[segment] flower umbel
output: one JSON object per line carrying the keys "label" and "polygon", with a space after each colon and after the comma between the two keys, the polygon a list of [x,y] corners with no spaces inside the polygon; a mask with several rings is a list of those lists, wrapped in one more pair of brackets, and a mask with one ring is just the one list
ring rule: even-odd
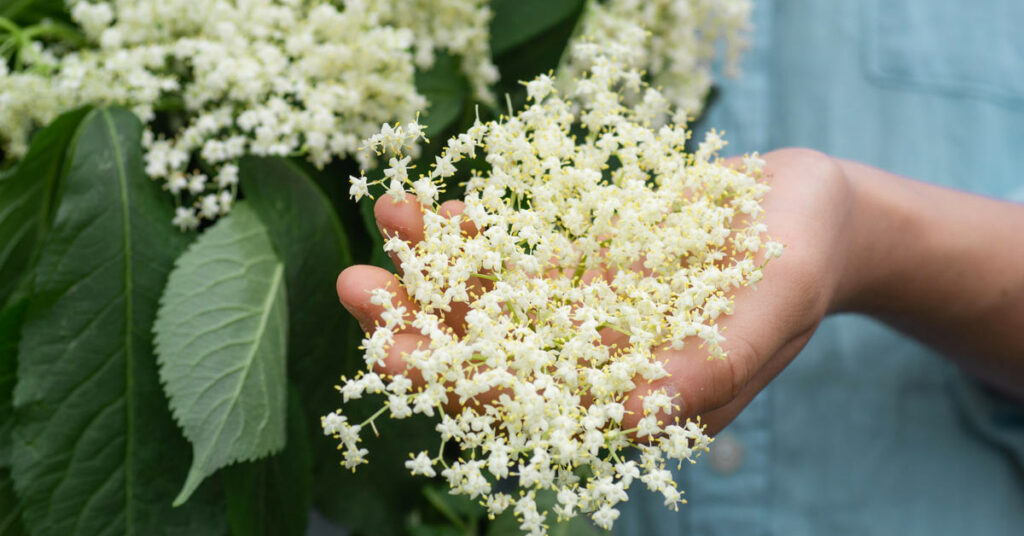
{"label": "flower umbel", "polygon": [[[556,490],[555,514],[563,519],[585,512],[602,528],[611,528],[630,487],[637,481],[663,496],[670,509],[685,501],[666,465],[694,460],[711,442],[698,421],[679,418],[679,401],[662,389],[644,396],[637,426],[626,428],[626,400],[639,381],[653,381],[668,375],[654,348],[699,345],[712,359],[726,357],[716,319],[733,312],[733,290],[759,281],[768,258],[781,252],[781,245],[766,239],[760,202],[769,187],[759,180],[761,162],[754,154],[738,169],[723,165],[716,155],[725,142],[712,131],[693,155],[685,153],[686,128],[653,116],[642,104],[627,107],[622,92],[649,91],[633,66],[597,53],[565,99],[546,76],[527,84],[533,102],[514,116],[481,123],[449,140],[432,169],[416,176],[405,155],[423,133],[416,123],[387,126],[363,145],[390,165],[380,180],[352,177],[352,196],[368,195],[368,185],[383,185],[397,201],[412,195],[422,204],[426,239],[414,245],[390,236],[385,247],[400,263],[402,288],[376,289],[369,299],[384,309],[382,320],[364,340],[366,370],[338,387],[347,401],[375,391],[388,397],[378,416],[390,409],[391,418],[439,412],[440,445],[456,444],[461,456],[451,463],[442,453],[412,453],[405,466],[414,474],[441,474],[453,492],[479,500],[492,515],[511,508],[527,532],[540,536],[548,531],[535,500],[536,490]],[[472,158],[483,158],[490,171],[471,173],[465,185],[465,211],[452,217],[440,214],[438,203],[445,179]],[[339,412],[324,417],[325,432],[342,442],[347,467],[365,460],[355,429],[365,429],[377,415],[352,428]],[[390,376],[377,373],[399,333],[413,330],[430,342],[402,355],[409,374]],[[464,325],[449,326],[444,319],[453,306],[468,307]],[[509,494],[506,479],[517,479],[518,492]],[[626,449],[636,449],[639,457],[630,460]],[[423,377],[415,387],[409,377]]]}
{"label": "flower umbel", "polygon": [[[301,156],[317,167],[356,154],[360,139],[373,133],[384,122],[411,115],[428,104],[415,87],[414,69],[430,69],[440,50],[456,56],[479,101],[492,99],[487,88],[498,79],[497,69],[491,62],[487,33],[492,14],[483,0],[353,0],[346,1],[252,0],[243,2],[179,0],[68,0],[72,19],[82,28],[84,44],[72,48],[34,43],[18,56],[24,67],[8,72],[6,57],[0,67],[0,149],[17,159],[25,153],[30,132],[63,112],[84,104],[116,104],[129,107],[146,125],[144,141],[145,173],[173,194],[180,209],[173,223],[185,230],[228,213],[237,193],[238,161],[243,156]],[[173,114],[172,128],[161,127],[160,114]],[[210,175],[193,173],[198,168]]]}

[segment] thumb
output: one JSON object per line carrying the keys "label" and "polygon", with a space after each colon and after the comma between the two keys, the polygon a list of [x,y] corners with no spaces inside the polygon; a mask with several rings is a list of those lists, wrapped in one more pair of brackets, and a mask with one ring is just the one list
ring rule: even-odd
{"label": "thumb", "polygon": [[824,300],[817,299],[814,287],[801,282],[808,280],[801,276],[797,252],[787,250],[786,255],[773,261],[765,270],[771,273],[755,287],[744,287],[735,294],[735,314],[721,318],[718,325],[725,340],[720,344],[726,355],[722,358],[709,358],[708,350],[689,338],[682,349],[662,348],[655,352],[656,358],[664,364],[669,376],[650,382],[639,382],[624,404],[627,411],[623,424],[627,428],[633,428],[644,415],[643,400],[651,392],[663,392],[672,397],[676,406],[673,414],[656,416],[663,424],[700,416],[711,435],[721,430],[791,361],[811,336],[827,306]]}

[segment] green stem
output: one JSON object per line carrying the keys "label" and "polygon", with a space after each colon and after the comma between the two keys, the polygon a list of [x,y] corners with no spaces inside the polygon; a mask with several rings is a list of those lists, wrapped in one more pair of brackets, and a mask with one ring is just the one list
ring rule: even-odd
{"label": "green stem", "polygon": [[423,494],[429,503],[447,519],[464,533],[473,535],[476,531],[471,531],[465,522],[454,512],[444,502],[441,498],[437,496],[438,492],[432,488],[423,488]]}
{"label": "green stem", "polygon": [[[447,440],[442,440],[439,447],[437,457],[434,459],[439,462],[446,468],[449,468],[443,456],[443,450],[447,443]],[[443,412],[443,409],[439,404],[437,408],[439,412]]]}
{"label": "green stem", "polygon": [[5,17],[0,16],[0,29],[5,30],[12,35],[20,35],[22,32],[21,28],[15,23],[11,20]]}
{"label": "green stem", "polygon": [[376,429],[373,423],[374,420],[381,415],[388,409],[388,405],[384,404],[380,409],[360,424],[360,428],[368,424],[373,428],[375,435],[380,436]]}
{"label": "green stem", "polygon": [[602,323],[597,326],[597,329],[609,328],[624,335],[631,336],[631,332],[630,332],[610,323]]}
{"label": "green stem", "polygon": [[501,281],[495,276],[477,273],[471,273],[472,276],[496,282]]}
{"label": "green stem", "polygon": [[587,255],[582,255],[578,264],[574,272],[573,281],[573,285],[574,287],[579,285],[582,276],[585,270]]}
{"label": "green stem", "polygon": [[14,37],[10,37],[3,42],[0,46],[0,56],[4,56],[10,48],[15,48],[17,45],[17,41]]}
{"label": "green stem", "polygon": [[85,39],[84,35],[72,26],[60,23],[52,22],[46,22],[25,29],[23,33],[26,39],[32,39],[36,37],[51,36],[65,39],[75,45],[81,45],[85,43]]}

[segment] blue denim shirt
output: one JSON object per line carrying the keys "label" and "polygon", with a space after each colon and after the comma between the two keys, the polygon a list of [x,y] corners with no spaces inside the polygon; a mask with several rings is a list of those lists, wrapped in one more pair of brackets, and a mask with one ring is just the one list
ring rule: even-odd
{"label": "blue denim shirt", "polygon": [[[620,535],[1012,535],[1024,535],[1024,407],[992,394],[935,353],[868,318],[846,314],[825,320],[804,351],[718,438],[709,454],[675,473],[690,503],[670,513],[659,498],[635,487],[614,532]],[[740,78],[723,80],[721,95],[701,125],[725,130],[731,153],[795,146],[808,147],[941,185],[1007,199],[1024,194],[1024,0],[756,0],[754,41],[745,58]]]}

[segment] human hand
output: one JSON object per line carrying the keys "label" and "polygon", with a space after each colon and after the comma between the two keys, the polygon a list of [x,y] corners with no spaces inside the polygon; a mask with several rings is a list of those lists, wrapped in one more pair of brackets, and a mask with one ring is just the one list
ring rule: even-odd
{"label": "human hand", "polygon": [[[647,393],[662,388],[670,395],[676,395],[682,418],[700,416],[712,435],[727,425],[800,351],[830,307],[835,305],[847,259],[850,188],[842,169],[829,157],[812,151],[791,149],[764,154],[766,181],[772,188],[761,204],[765,210],[764,221],[772,237],[786,245],[786,252],[766,269],[765,277],[755,288],[745,287],[735,292],[735,314],[719,319],[726,359],[708,359],[706,351],[694,344],[679,350],[662,347],[658,352],[671,376],[646,384],[639,384],[625,404],[624,428],[632,427],[641,416],[642,397]],[[342,303],[367,332],[381,319],[382,308],[370,302],[370,290],[384,287],[395,294],[394,301],[411,315],[417,308],[405,293],[397,276],[373,266],[352,266],[338,277],[337,290]],[[415,243],[423,239],[422,211],[412,195],[397,203],[387,196],[379,199],[374,211],[381,233]],[[384,373],[408,373],[402,356],[426,343],[428,339],[409,326],[397,334],[384,365]],[[458,303],[444,320],[457,334],[462,331],[467,306]],[[450,201],[441,206],[441,213],[448,216],[460,213],[465,206],[459,201]],[[618,335],[605,329],[601,341],[613,345]],[[483,288],[489,283],[476,277],[469,285]],[[470,224],[465,224],[464,232],[476,232]],[[601,277],[600,273],[587,273],[583,277]],[[414,370],[410,375],[414,382],[418,379]]]}

